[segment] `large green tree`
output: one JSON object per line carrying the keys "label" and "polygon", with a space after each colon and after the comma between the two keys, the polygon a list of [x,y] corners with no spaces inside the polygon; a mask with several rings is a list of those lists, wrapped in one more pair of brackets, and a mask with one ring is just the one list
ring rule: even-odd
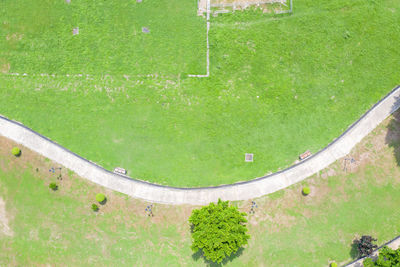
{"label": "large green tree", "polygon": [[192,214],[189,219],[192,229],[192,236],[193,242],[191,247],[194,252],[202,251],[206,259],[216,262],[221,263],[225,258],[238,251],[239,248],[245,245],[250,237],[247,233],[246,220],[246,213],[239,212],[238,208],[234,206],[230,206],[228,201],[223,201],[219,200],[217,204],[211,203],[207,206],[202,207],[201,209],[193,210]]}
{"label": "large green tree", "polygon": [[400,249],[399,247],[396,251],[390,248],[385,246],[379,251],[379,255],[375,262],[370,258],[365,259],[363,263],[364,267],[400,267]]}

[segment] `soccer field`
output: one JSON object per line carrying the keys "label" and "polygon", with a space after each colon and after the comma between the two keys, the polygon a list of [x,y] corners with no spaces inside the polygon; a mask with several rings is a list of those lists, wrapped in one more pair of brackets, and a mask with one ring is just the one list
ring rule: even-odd
{"label": "soccer field", "polygon": [[[256,11],[238,12],[211,17],[210,42],[210,78],[188,78],[186,74],[205,73],[206,20],[196,15],[196,2],[160,1],[127,2],[99,1],[92,9],[93,1],[71,1],[71,5],[58,1],[34,1],[50,5],[52,12],[60,14],[53,24],[55,29],[43,27],[46,19],[38,19],[41,28],[34,23],[43,10],[32,4],[37,16],[30,15],[27,9],[18,10],[16,2],[7,0],[1,11],[1,36],[12,36],[0,40],[0,62],[8,74],[0,74],[0,113],[21,122],[78,154],[111,170],[117,166],[126,168],[130,177],[173,186],[209,186],[249,180],[291,165],[306,149],[315,153],[341,134],[345,129],[400,82],[400,52],[397,45],[400,41],[400,2],[392,0],[375,1],[363,0],[350,1],[346,0],[296,1],[293,15],[276,16]],[[49,76],[11,76],[12,72],[38,73],[45,72],[56,73],[55,77]],[[254,163],[244,162],[244,153],[254,153]],[[89,72],[89,77],[65,76],[69,73]],[[157,77],[141,77],[136,74],[157,73]],[[177,9],[182,9],[181,16],[168,17]],[[79,24],[79,35],[72,36],[72,29]],[[151,31],[147,34],[140,31],[144,25]],[[167,35],[168,29],[173,30],[176,35]],[[79,11],[67,12],[73,6]],[[75,51],[72,55],[64,51]],[[61,39],[55,38],[62,32]]]}

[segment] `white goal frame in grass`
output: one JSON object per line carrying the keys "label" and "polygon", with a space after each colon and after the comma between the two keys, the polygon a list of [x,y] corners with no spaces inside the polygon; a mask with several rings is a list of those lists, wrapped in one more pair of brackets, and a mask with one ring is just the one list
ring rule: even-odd
{"label": "white goal frame in grass", "polygon": [[[205,78],[210,76],[210,56],[209,39],[210,21],[211,7],[225,7],[246,6],[251,6],[270,3],[282,3],[282,0],[262,0],[258,2],[252,3],[254,2],[247,2],[249,3],[244,2],[228,4],[211,4],[211,0],[206,0],[206,21],[207,25],[206,38],[206,74],[188,74],[188,77]],[[44,73],[38,74],[16,73],[9,73],[10,75],[17,76],[49,76],[54,77],[58,76],[73,77],[85,77],[87,78],[93,75],[85,74],[68,74],[60,75]],[[150,74],[146,74],[130,75],[122,74],[126,78],[130,76],[143,77],[156,77],[159,75]],[[277,13],[278,14],[293,13],[293,0],[289,0],[290,8],[289,10]],[[112,76],[108,74],[104,76]]]}
{"label": "white goal frame in grass", "polygon": [[[210,75],[210,66],[209,39],[210,21],[211,7],[231,7],[235,8],[235,6],[254,6],[254,5],[258,6],[261,4],[278,3],[282,3],[282,1],[280,0],[266,0],[253,3],[254,2],[243,3],[219,4],[211,4],[211,0],[207,0],[206,18],[207,24],[206,51],[206,74],[189,74],[188,77],[195,77],[200,78],[209,77]],[[285,11],[278,12],[277,14],[293,13],[293,0],[289,0],[289,6],[290,4],[289,10]],[[226,12],[222,12],[220,13],[224,13]]]}

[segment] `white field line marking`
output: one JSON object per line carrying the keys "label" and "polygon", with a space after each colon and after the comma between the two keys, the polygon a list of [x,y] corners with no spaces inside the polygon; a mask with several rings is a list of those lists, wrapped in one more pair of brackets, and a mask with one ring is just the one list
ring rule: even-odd
{"label": "white field line marking", "polygon": [[[196,77],[200,78],[205,77],[209,77],[210,73],[209,67],[210,63],[209,56],[209,41],[210,19],[210,12],[211,14],[210,6],[211,8],[210,0],[207,0],[207,49],[206,58],[207,66],[206,75],[187,75],[190,77]],[[62,77],[60,76],[67,77],[83,77],[90,78],[88,77],[92,75],[86,74],[62,74],[64,75],[58,74],[59,75],[53,74],[44,73],[38,74],[16,73],[9,73],[9,75],[16,76],[29,76],[56,77]],[[142,77],[159,77],[159,75],[155,74],[146,74],[142,75],[138,74],[140,75],[133,75],[131,76]],[[129,75],[123,75],[124,77],[128,79]],[[106,77],[111,77],[111,75],[103,75]]]}
{"label": "white field line marking", "polygon": [[209,38],[210,20],[210,12],[211,14],[210,7],[211,7],[210,0],[207,0],[207,51],[206,58],[207,64],[206,69],[207,67],[206,75],[192,75],[190,74],[187,76],[192,77],[196,77],[200,78],[205,77],[209,77],[210,73],[209,67],[210,63],[209,58]]}
{"label": "white field line marking", "polygon": [[[32,76],[51,77],[86,77],[86,78],[98,76],[98,75],[82,74],[56,74],[42,73],[38,74],[18,73],[7,73],[4,75],[17,76]],[[129,80],[130,77],[146,77],[159,78],[157,77],[163,78],[167,78],[170,76],[166,76],[155,74],[143,74],[131,75],[121,74],[121,76],[128,80]],[[103,74],[105,75],[100,75],[101,76],[105,78],[111,78],[114,76],[107,74]]]}

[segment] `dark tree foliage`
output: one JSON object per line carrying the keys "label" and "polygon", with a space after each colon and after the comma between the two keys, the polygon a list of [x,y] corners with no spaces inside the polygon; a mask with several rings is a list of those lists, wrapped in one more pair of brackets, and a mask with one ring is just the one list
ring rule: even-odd
{"label": "dark tree foliage", "polygon": [[400,267],[400,249],[399,247],[396,251],[390,248],[385,246],[379,251],[379,255],[375,262],[371,258],[367,258],[363,263],[364,267]]}
{"label": "dark tree foliage", "polygon": [[374,249],[378,248],[376,247],[378,246],[372,243],[378,240],[376,239],[375,239],[370,236],[362,236],[361,239],[357,240],[354,241],[354,242],[357,246],[359,254],[359,257],[362,257],[371,255],[374,250]]}
{"label": "dark tree foliage", "polygon": [[202,250],[205,258],[211,261],[220,263],[227,257],[228,257],[234,253],[241,247],[246,244],[250,236],[246,234],[247,232],[247,228],[245,224],[247,221],[245,217],[247,213],[241,213],[235,206],[229,206],[229,202],[227,200],[226,202],[219,200],[217,204],[211,203],[209,205],[197,210],[193,210],[192,214],[189,219],[192,227],[192,236],[193,242],[191,247],[194,252]]}

